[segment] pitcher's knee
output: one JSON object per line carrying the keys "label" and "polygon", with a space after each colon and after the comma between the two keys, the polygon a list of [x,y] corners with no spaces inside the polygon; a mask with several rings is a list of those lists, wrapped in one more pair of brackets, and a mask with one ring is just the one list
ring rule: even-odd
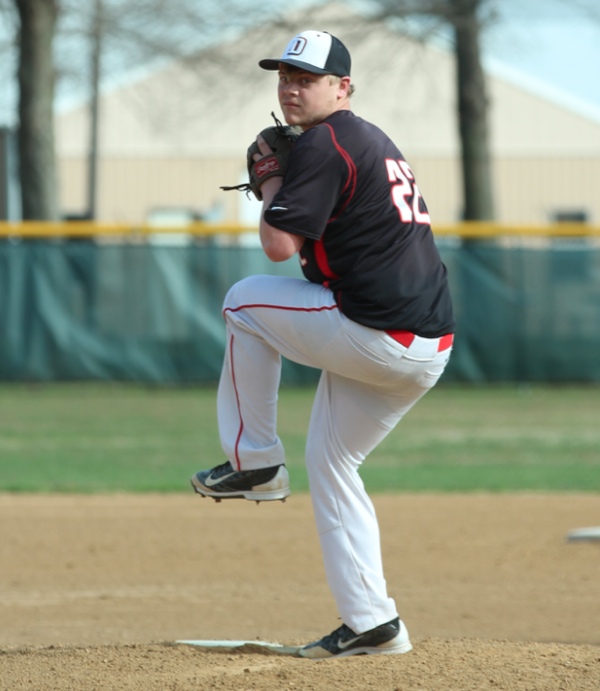
{"label": "pitcher's knee", "polygon": [[244,289],[242,285],[247,279],[242,279],[229,288],[223,303],[223,311],[225,311],[239,308],[240,305],[244,295]]}
{"label": "pitcher's knee", "polygon": [[265,278],[271,278],[259,275],[254,275],[242,279],[234,284],[228,291],[223,302],[223,310],[224,314],[237,310],[246,305],[250,305],[264,301],[265,287]]}
{"label": "pitcher's knee", "polygon": [[223,305],[223,314],[226,319],[231,316],[235,315],[237,311],[245,306],[257,302],[253,297],[253,287],[255,276],[250,276],[235,283],[228,291],[225,297]]}

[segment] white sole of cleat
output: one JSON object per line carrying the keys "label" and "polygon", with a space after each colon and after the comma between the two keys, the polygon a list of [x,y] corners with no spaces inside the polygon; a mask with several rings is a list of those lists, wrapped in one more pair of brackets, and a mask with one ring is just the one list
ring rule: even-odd
{"label": "white sole of cleat", "polygon": [[255,501],[258,503],[264,501],[280,501],[285,502],[285,499],[291,495],[289,488],[280,488],[268,490],[262,490],[258,489],[245,492],[216,492],[206,489],[204,486],[197,484],[195,476],[191,478],[191,483],[194,491],[204,497],[212,498],[218,502],[224,499],[245,499],[249,501]]}

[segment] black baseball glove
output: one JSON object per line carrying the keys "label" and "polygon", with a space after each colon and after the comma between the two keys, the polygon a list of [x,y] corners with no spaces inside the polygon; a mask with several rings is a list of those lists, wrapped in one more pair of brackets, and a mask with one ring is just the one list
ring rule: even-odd
{"label": "black baseball glove", "polygon": [[[268,179],[275,176],[284,176],[291,152],[294,144],[302,133],[301,128],[283,125],[272,112],[276,124],[263,130],[259,133],[273,152],[263,157],[256,140],[252,142],[247,151],[247,168],[250,182],[234,186],[221,186],[222,190],[239,190],[247,193],[252,192],[258,200],[262,201],[261,185]],[[262,156],[257,162],[253,158],[256,153]]]}

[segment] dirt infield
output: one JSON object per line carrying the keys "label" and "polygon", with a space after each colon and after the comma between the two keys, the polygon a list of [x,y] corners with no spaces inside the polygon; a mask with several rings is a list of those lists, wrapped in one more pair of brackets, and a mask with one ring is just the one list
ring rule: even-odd
{"label": "dirt infield", "polygon": [[325,582],[308,496],[293,496],[285,503],[214,502],[190,495],[46,496],[0,495],[0,690],[94,689],[262,691],[319,689],[353,691],[467,691],[476,689],[597,691],[600,687],[600,542],[567,543],[566,536],[571,529],[600,525],[600,498],[596,495],[377,495],[374,499],[382,527],[384,558],[390,593],[396,600],[416,648],[405,656],[374,656],[315,662],[270,653],[255,646],[212,652],[174,643],[183,639],[270,641],[296,646],[316,638],[340,625]]}

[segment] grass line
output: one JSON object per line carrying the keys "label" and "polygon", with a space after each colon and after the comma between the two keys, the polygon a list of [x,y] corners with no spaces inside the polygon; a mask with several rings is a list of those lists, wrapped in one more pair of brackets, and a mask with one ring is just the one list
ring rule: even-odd
{"label": "grass line", "polygon": [[[195,471],[223,461],[216,422],[215,387],[187,388],[150,387],[130,384],[82,383],[36,385],[0,384],[0,492],[167,492],[188,491],[188,477]],[[512,386],[464,387],[442,384],[427,395],[408,415],[363,465],[362,474],[369,491],[579,491],[600,492],[600,427],[598,420],[600,389],[594,386]],[[303,458],[305,438],[314,388],[283,388],[280,393],[279,432],[285,447],[294,492],[308,490]]]}

